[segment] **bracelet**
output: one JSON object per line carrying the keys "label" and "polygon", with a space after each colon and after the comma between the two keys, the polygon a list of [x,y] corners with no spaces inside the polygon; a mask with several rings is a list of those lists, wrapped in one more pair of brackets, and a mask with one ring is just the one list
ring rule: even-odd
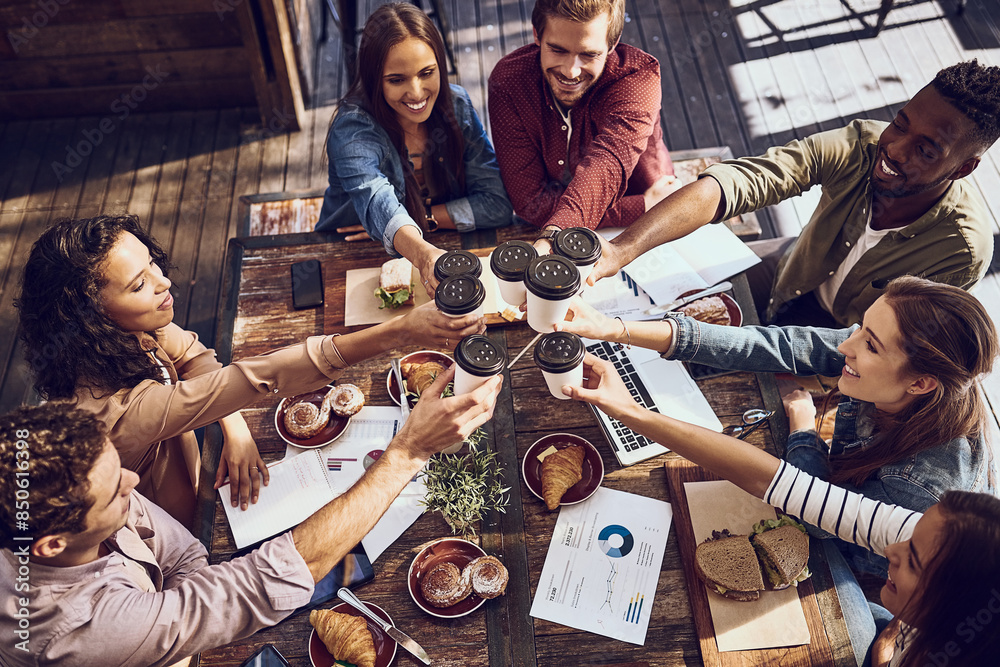
{"label": "bracelet", "polygon": [[623,349],[623,347],[627,349],[631,349],[631,343],[630,334],[625,323],[619,315],[614,318],[623,324],[623,328],[627,338],[627,342],[625,346],[620,343],[616,343],[618,350]]}
{"label": "bracelet", "polygon": [[[330,335],[330,339],[331,347],[333,351],[340,363],[339,369],[343,370],[349,367],[349,364],[345,361],[340,352],[335,342],[335,338],[341,335],[340,333],[335,333]],[[335,368],[339,368],[336,365]]]}

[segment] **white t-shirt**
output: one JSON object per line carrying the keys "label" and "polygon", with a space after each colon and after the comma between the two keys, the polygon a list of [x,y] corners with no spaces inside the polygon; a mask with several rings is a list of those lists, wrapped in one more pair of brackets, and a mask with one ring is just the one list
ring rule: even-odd
{"label": "white t-shirt", "polygon": [[840,266],[815,290],[817,299],[822,307],[828,312],[832,313],[832,307],[837,294],[846,277],[867,251],[875,246],[892,229],[880,230],[873,230],[870,225],[870,216],[865,228],[865,232],[860,238]]}

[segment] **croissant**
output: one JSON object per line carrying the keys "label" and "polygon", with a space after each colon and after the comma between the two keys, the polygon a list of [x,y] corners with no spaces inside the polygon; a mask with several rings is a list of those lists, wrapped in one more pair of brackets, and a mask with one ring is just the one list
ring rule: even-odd
{"label": "croissant", "polygon": [[585,451],[583,446],[574,445],[556,451],[545,458],[541,465],[541,474],[542,496],[549,510],[557,509],[564,494],[582,479],[583,475],[582,469]]}
{"label": "croissant", "polygon": [[376,653],[374,642],[366,621],[360,617],[328,610],[312,610],[309,616],[309,622],[316,630],[319,637],[335,660],[352,663],[358,667],[375,667]]}
{"label": "croissant", "polygon": [[407,388],[411,393],[415,393],[419,396],[426,388],[432,384],[438,375],[446,370],[444,366],[438,362],[433,361],[420,364],[407,364],[401,369],[406,380]]}
{"label": "croissant", "polygon": [[421,591],[428,604],[440,608],[449,607],[463,600],[472,593],[471,572],[468,567],[460,571],[458,567],[452,563],[445,562],[437,565],[425,574],[421,582]]}

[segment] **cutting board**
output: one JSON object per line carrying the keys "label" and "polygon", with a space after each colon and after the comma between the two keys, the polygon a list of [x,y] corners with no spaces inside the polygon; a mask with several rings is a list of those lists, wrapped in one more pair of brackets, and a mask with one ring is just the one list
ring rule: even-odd
{"label": "cutting board", "polygon": [[692,527],[690,510],[684,488],[684,482],[714,481],[720,478],[683,459],[673,459],[665,462],[665,467],[680,551],[703,662],[708,667],[743,667],[780,664],[784,667],[805,667],[834,664],[833,653],[826,634],[811,579],[799,584],[797,588],[811,638],[810,644],[793,647],[719,652],[708,599],[709,593],[696,573],[694,555],[697,544]]}
{"label": "cutting board", "polygon": [[[345,326],[377,324],[386,321],[395,316],[405,314],[413,308],[431,300],[422,287],[418,271],[414,266],[412,280],[415,286],[414,305],[401,307],[396,309],[379,308],[380,301],[374,296],[374,290],[378,288],[381,264],[370,268],[347,270],[345,280]],[[505,325],[512,323],[500,315],[500,312],[509,306],[501,300],[495,278],[489,267],[489,257],[493,248],[469,250],[481,258],[483,271],[480,279],[486,289],[487,295],[484,304],[484,312],[487,326]],[[512,304],[514,310],[520,317],[513,322],[522,321],[524,314],[517,310],[519,304]]]}

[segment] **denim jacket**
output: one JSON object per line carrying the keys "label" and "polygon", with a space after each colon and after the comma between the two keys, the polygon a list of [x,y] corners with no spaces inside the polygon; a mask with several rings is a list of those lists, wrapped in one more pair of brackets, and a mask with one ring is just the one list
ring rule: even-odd
{"label": "denim jacket", "polygon": [[[731,327],[705,324],[672,312],[669,317],[675,324],[675,342],[669,358],[700,363],[716,367],[759,372],[788,372],[798,375],[839,375],[844,367],[844,356],[836,348],[859,327],[836,330],[807,327]],[[988,481],[989,456],[981,441],[959,437],[882,467],[860,486],[841,485],[873,499],[923,512],[938,501],[946,490],[991,491]],[[801,469],[828,481],[831,473],[829,457],[878,445],[872,444],[874,404],[845,397],[839,404],[830,449],[814,430],[796,431],[790,434],[783,457]],[[861,549],[876,570],[886,560]]]}
{"label": "denim jacket", "polygon": [[[328,137],[329,182],[316,230],[331,230],[341,226],[361,224],[372,239],[381,239],[387,252],[394,257],[400,256],[393,246],[394,235],[405,225],[417,225],[405,209],[405,174],[400,156],[385,131],[368,112],[353,104],[344,104],[337,112]],[[512,208],[501,180],[494,151],[468,95],[464,88],[451,84],[456,117],[464,138],[465,191],[452,178],[444,186],[447,211],[459,232],[509,225],[512,220]]]}

